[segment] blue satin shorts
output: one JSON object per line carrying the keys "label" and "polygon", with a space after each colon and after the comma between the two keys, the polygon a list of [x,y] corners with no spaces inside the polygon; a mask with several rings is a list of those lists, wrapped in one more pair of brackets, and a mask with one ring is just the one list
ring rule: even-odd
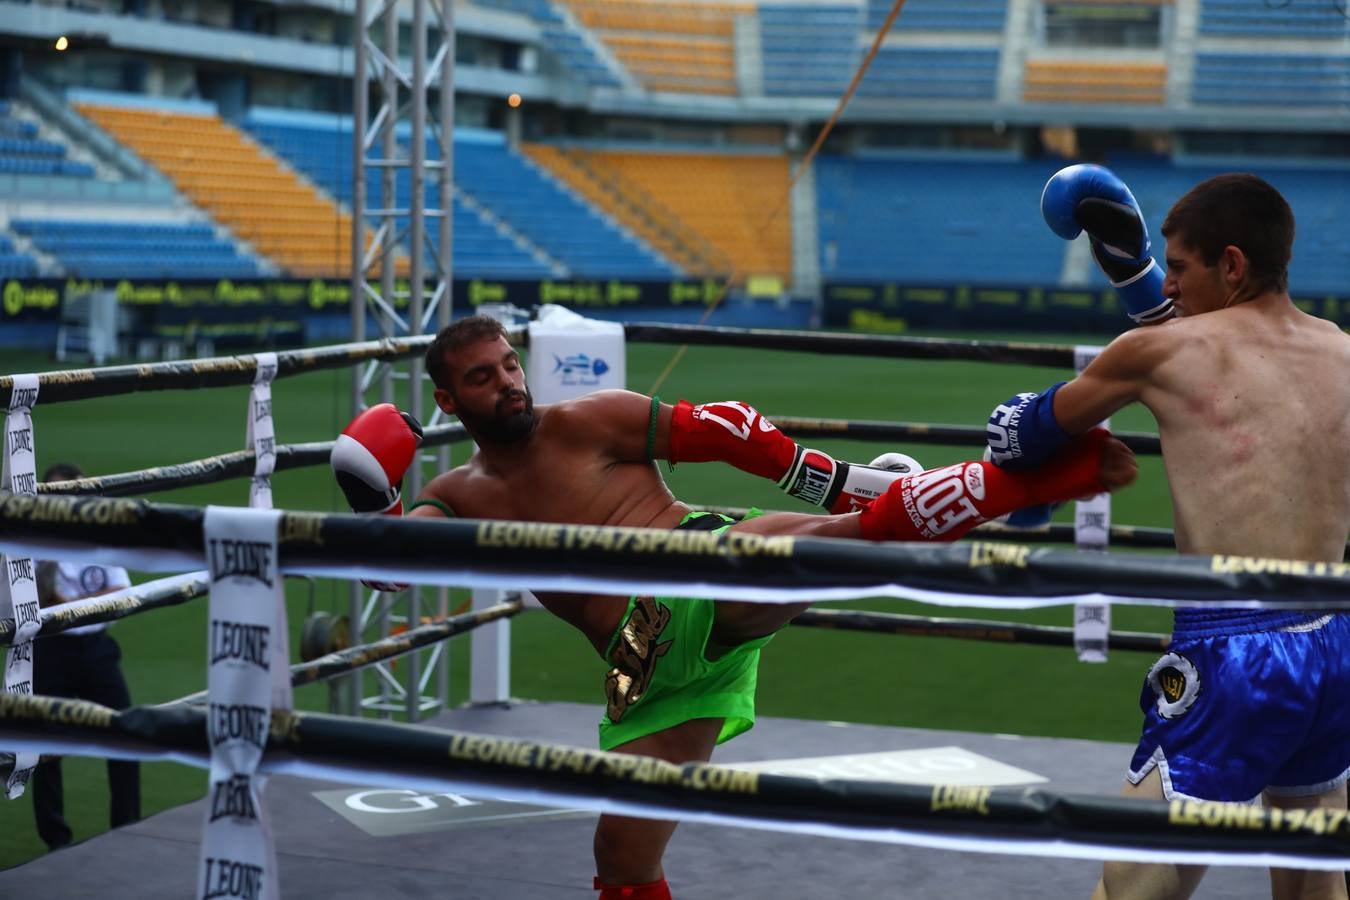
{"label": "blue satin shorts", "polygon": [[1306,616],[1301,624],[1282,624],[1280,629],[1214,633],[1222,629],[1178,629],[1168,652],[1153,665],[1144,683],[1140,703],[1145,716],[1142,736],[1130,765],[1129,780],[1137,785],[1154,767],[1160,769],[1165,797],[1240,802],[1254,801],[1265,789],[1276,794],[1313,795],[1338,787],[1350,777],[1350,613],[1322,617]]}

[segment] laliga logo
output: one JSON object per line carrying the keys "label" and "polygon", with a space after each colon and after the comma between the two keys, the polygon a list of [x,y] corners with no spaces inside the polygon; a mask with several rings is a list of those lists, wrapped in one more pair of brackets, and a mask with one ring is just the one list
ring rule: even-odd
{"label": "laliga logo", "polygon": [[575,353],[563,358],[554,353],[555,367],[552,374],[558,376],[562,385],[580,385],[593,386],[599,384],[600,377],[610,370],[610,366],[601,358],[592,358],[584,353]]}

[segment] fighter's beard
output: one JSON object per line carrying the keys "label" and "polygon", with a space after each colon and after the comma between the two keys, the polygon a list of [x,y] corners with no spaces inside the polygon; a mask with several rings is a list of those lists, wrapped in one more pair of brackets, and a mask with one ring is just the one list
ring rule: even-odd
{"label": "fighter's beard", "polygon": [[499,409],[522,394],[526,403],[522,411],[514,413],[496,413],[482,416],[462,410],[458,411],[458,416],[461,422],[475,437],[492,443],[503,444],[515,443],[525,439],[532,433],[536,423],[532,396],[527,388],[524,392],[510,394],[498,401]]}

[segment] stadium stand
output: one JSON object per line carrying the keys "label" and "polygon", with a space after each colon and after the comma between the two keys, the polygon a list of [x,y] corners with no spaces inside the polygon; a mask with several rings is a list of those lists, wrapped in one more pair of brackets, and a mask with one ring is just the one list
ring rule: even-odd
{"label": "stadium stand", "polygon": [[996,95],[1000,53],[997,49],[956,49],[898,46],[882,46],[858,88],[858,96],[881,99],[992,100]]}
{"label": "stadium stand", "polygon": [[1344,5],[1335,3],[1278,3],[1267,0],[1201,0],[1199,30],[1202,35],[1269,38],[1320,38],[1342,40],[1350,33],[1350,24],[1347,20]]}
{"label": "stadium stand", "polygon": [[658,279],[673,277],[675,270],[669,263],[638,243],[518,154],[508,148],[500,135],[479,133],[473,140],[457,139],[455,143],[455,179],[460,186],[554,258],[563,262],[574,275],[586,277],[614,277]]}
{"label": "stadium stand", "polygon": [[625,67],[649,90],[726,95],[738,94],[735,58],[736,16],[753,16],[754,5],[711,2],[661,2],[657,0],[567,0],[566,4],[584,26],[594,31]]}
{"label": "stadium stand", "polygon": [[[1298,224],[1290,268],[1290,286],[1295,294],[1323,293],[1344,294],[1350,282],[1350,248],[1343,239],[1344,199],[1350,192],[1350,169],[1343,166],[1294,168],[1257,160],[1243,160],[1239,168],[1252,172],[1269,181],[1282,192],[1292,207]],[[1111,167],[1124,178],[1139,201],[1160,255],[1162,245],[1161,224],[1166,212],[1174,202],[1199,181],[1239,167],[1235,162],[1201,166],[1179,166],[1161,162],[1151,163],[1123,159],[1110,161]],[[1105,279],[1092,267],[1093,283],[1105,284]]]}
{"label": "stadium stand", "polygon": [[761,5],[758,10],[764,94],[774,96],[837,96],[844,91],[861,57],[859,38],[862,21],[861,7],[853,5]]}
{"label": "stadium stand", "polygon": [[0,100],[0,174],[43,175],[60,175],[87,178],[94,175],[94,168],[86,163],[67,159],[67,146],[55,141],[40,139],[38,126],[33,122],[17,117],[11,102]]}
{"label": "stadium stand", "polygon": [[38,274],[38,267],[36,261],[31,257],[18,251],[11,239],[4,235],[0,235],[0,278],[23,278],[32,277]]}
{"label": "stadium stand", "polygon": [[[323,190],[344,204],[352,203],[351,121],[334,116],[254,107],[246,116],[243,124],[252,135]],[[552,269],[514,241],[456,195],[453,212],[452,255],[454,269],[460,276],[482,278],[520,278],[551,277]],[[396,174],[395,206],[407,209],[411,195],[411,180],[406,170]],[[373,204],[381,203],[380,172],[367,172],[367,202]],[[432,216],[424,220],[431,248],[439,242],[440,221]],[[434,186],[426,186],[431,208],[439,206],[432,193]],[[408,226],[407,216],[398,218],[401,229]]]}
{"label": "stadium stand", "polygon": [[[454,213],[453,250],[455,270],[470,277],[549,277],[555,273],[530,251],[535,248],[577,277],[669,278],[675,271],[670,264],[643,247],[506,146],[500,134],[461,129],[455,143],[455,178],[457,190]],[[351,200],[350,125],[335,117],[297,115],[286,111],[254,109],[244,120],[250,133],[344,203]],[[405,209],[412,192],[406,171],[398,176],[396,198],[400,207]],[[368,173],[367,198],[379,198],[379,173]],[[438,239],[439,222],[428,218],[427,227],[433,246]],[[427,159],[439,159],[439,148],[428,140]],[[520,244],[511,235],[520,235]]]}
{"label": "stadium stand", "polygon": [[29,238],[40,251],[56,258],[67,276],[85,278],[231,278],[254,277],[260,274],[255,261],[238,255],[233,245],[217,238],[210,224],[142,223],[104,220],[16,219],[11,222],[11,229]]}
{"label": "stadium stand", "polygon": [[[916,31],[975,31],[998,32],[1003,30],[1007,12],[1008,0],[908,0],[894,26],[899,32]],[[867,0],[866,25],[869,31],[876,31],[882,26],[893,4],[892,0]]]}
{"label": "stadium stand", "polygon": [[1023,98],[1029,102],[1160,105],[1164,104],[1167,79],[1167,67],[1164,63],[1122,62],[1114,63],[1056,60],[1029,60],[1025,66]]}
{"label": "stadium stand", "polygon": [[[822,277],[843,280],[898,280],[919,283],[950,283],[958,272],[962,281],[995,284],[1058,284],[1068,246],[1048,233],[1036,210],[1044,180],[1058,167],[1058,161],[900,159],[821,156],[816,168]],[[1350,191],[1350,168],[1336,167],[1296,169],[1245,162],[1243,167],[1270,181],[1287,196],[1299,224],[1290,272],[1295,293],[1343,293],[1350,282],[1350,249],[1342,237],[1343,199]],[[1234,167],[1230,165],[1180,166],[1165,161],[1123,156],[1107,162],[1130,186],[1145,214],[1160,263],[1163,254],[1162,221],[1169,207],[1197,182]],[[1107,280],[1094,265],[1083,269],[1091,285],[1104,288]]]}
{"label": "stadium stand", "polygon": [[[767,129],[773,142],[793,123],[776,117],[798,97],[808,105],[839,95],[893,3],[880,0],[467,0],[485,26],[468,25],[469,67],[455,140],[454,266],[465,278],[664,278],[732,272],[789,276],[794,251],[785,157],[708,151],[720,145],[748,147],[734,130]],[[1336,118],[1325,134],[1311,134],[1317,113],[1340,117],[1350,105],[1350,59],[1326,42],[1350,40],[1350,24],[1331,2],[1270,3],[1265,0],[1186,0],[1149,44],[1096,46],[1094,5],[1049,37],[1037,31],[1044,15],[1004,0],[909,0],[859,88],[869,120],[841,121],[831,146],[855,154],[821,159],[816,187],[817,239],[794,248],[819,260],[823,279],[920,278],[1055,283],[1066,248],[1042,243],[1033,218],[1001,216],[1048,173],[1043,165],[984,151],[893,153],[868,146],[1038,146],[1030,127],[996,118],[1005,103],[1055,104],[1039,113],[1072,131],[1101,130],[1101,106],[1121,108],[1120,129],[1172,129],[1177,162],[1129,158],[1117,161],[1157,217],[1202,173],[1187,155],[1272,146],[1247,138],[1252,116],[1301,117],[1299,146],[1325,158],[1337,145]],[[290,276],[346,276],[351,244],[351,129],[333,113],[235,105],[241,127],[190,110],[212,104],[140,96],[125,104],[76,99],[84,114],[169,177],[183,194]],[[78,202],[80,189],[133,186],[146,173],[114,162],[81,132],[39,124],[31,98],[14,108],[0,100],[0,173],[26,203]],[[1350,284],[1350,265],[1326,229],[1299,236],[1295,281],[1328,292]],[[15,232],[25,237],[0,244],[0,272],[89,264],[90,246]],[[1302,159],[1280,168],[1301,220],[1332,221],[1325,193],[1305,189],[1301,166],[1338,173],[1334,160]],[[994,211],[950,205],[937,184],[987,185]],[[1196,106],[1207,118],[1203,150],[1192,151],[1180,119]],[[342,107],[345,84],[294,96],[298,105]],[[165,93],[212,96],[222,85],[181,74]],[[1175,46],[1182,14],[1195,13],[1199,36]],[[412,202],[408,173],[399,172],[393,204],[406,209]],[[519,88],[530,101],[523,110],[505,110],[496,98]],[[1101,134],[1061,151],[1098,157]],[[380,204],[380,170],[371,170],[366,185],[371,207]],[[34,206],[9,216],[81,218]],[[991,125],[1019,139],[1011,144],[975,133]],[[1263,170],[1235,150],[1224,166]],[[923,135],[897,137],[919,110]],[[427,217],[428,244],[435,245],[442,221]],[[226,239],[217,250],[200,249],[202,264],[229,249]],[[27,178],[37,171],[79,176],[65,179]],[[911,242],[900,255],[892,247],[897,232]],[[341,29],[315,40],[340,46]],[[1178,60],[1173,94],[1167,93],[1172,59]],[[532,138],[517,150],[504,133]],[[1171,5],[1171,0],[1136,0],[1135,6]],[[78,89],[82,71],[58,83]],[[610,93],[578,93],[576,82]],[[255,96],[276,90],[259,79]]]}
{"label": "stadium stand", "polygon": [[213,114],[77,103],[77,110],[166,174],[184,195],[280,266],[287,274],[298,277],[338,276],[350,268],[352,217],[281,164],[240,131]]}
{"label": "stadium stand", "polygon": [[1057,167],[1053,162],[1035,163],[994,159],[944,161],[891,158],[859,158],[823,155],[815,162],[822,278],[845,280],[899,279],[919,283],[979,282],[997,284],[1054,284],[1059,278],[1064,252],[1064,243],[1047,230],[1038,213],[1039,198],[1046,179]]}
{"label": "stadium stand", "polygon": [[549,54],[556,58],[566,74],[592,87],[617,88],[622,86],[622,82],[591,45],[584,30],[575,21],[566,16],[549,0],[471,0],[473,5],[519,13],[528,16],[540,26],[544,37],[543,46]]}
{"label": "stadium stand", "polygon": [[537,164],[549,170],[556,178],[567,183],[572,189],[644,240],[687,273],[703,275],[730,272],[731,262],[714,247],[686,226],[674,212],[664,207],[637,184],[612,171],[601,172],[592,168],[584,154],[548,144],[527,144],[521,150]]}
{"label": "stadium stand", "polygon": [[648,196],[673,213],[690,230],[726,257],[741,275],[775,275],[788,282],[791,275],[791,229],[787,203],[788,167],[787,156],[606,150],[580,150],[576,153],[594,170],[636,185]]}
{"label": "stadium stand", "polygon": [[1343,55],[1246,54],[1212,53],[1197,53],[1194,70],[1192,100],[1195,104],[1211,104],[1227,106],[1331,107],[1342,113],[1350,102],[1350,59]]}

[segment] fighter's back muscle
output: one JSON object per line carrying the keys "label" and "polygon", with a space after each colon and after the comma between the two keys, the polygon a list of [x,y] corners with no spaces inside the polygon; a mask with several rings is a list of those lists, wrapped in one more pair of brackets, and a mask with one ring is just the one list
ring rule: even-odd
{"label": "fighter's back muscle", "polygon": [[1184,552],[1222,553],[1315,559],[1341,559],[1350,518],[1350,464],[1343,451],[1350,442],[1350,339],[1330,324],[1296,312],[1272,316],[1255,309],[1233,309],[1182,320],[1164,327],[1187,329],[1175,352],[1154,374],[1142,398],[1158,420],[1177,521],[1178,540]]}

